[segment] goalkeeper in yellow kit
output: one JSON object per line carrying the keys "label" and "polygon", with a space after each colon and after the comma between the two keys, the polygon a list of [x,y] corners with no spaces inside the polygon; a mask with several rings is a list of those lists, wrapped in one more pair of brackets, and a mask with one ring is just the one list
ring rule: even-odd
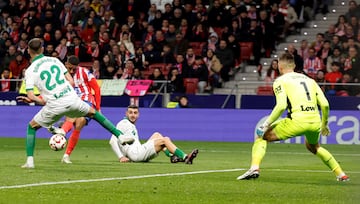
{"label": "goalkeeper in yellow kit", "polygon": [[[279,69],[281,76],[277,78],[273,85],[273,89],[276,97],[276,104],[270,115],[266,120],[256,131],[258,137],[255,141],[252,148],[252,159],[250,169],[236,179],[241,180],[255,178],[259,178],[259,168],[261,161],[265,155],[266,151],[267,142],[283,140],[297,136],[305,135],[306,138],[305,143],[308,150],[319,157],[335,174],[338,181],[348,181],[349,177],[344,173],[339,164],[332,155],[324,148],[320,147],[319,142],[320,135],[327,136],[331,133],[328,126],[329,104],[321,89],[314,80],[302,74],[294,72],[295,64],[292,54],[285,53],[279,59]],[[286,109],[288,109],[288,114],[286,118],[279,120],[278,119]],[[320,118],[318,107],[319,105],[322,113]]]}

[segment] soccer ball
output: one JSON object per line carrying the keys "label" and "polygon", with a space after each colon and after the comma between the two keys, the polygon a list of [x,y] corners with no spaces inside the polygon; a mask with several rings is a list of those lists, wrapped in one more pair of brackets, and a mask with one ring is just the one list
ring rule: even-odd
{"label": "soccer ball", "polygon": [[64,149],[64,146],[65,148],[67,142],[65,137],[62,135],[60,134],[56,134],[52,136],[49,141],[49,145],[52,150],[57,151]]}

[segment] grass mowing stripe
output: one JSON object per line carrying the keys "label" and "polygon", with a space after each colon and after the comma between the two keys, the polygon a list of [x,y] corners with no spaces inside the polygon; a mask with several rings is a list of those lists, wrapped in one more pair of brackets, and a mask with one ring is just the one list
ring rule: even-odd
{"label": "grass mowing stripe", "polygon": [[[40,186],[53,185],[67,184],[78,183],[101,182],[102,181],[123,180],[139,179],[146,178],[162,177],[171,176],[192,175],[197,174],[216,173],[240,171],[247,170],[247,169],[242,168],[239,168],[235,169],[213,170],[194,171],[192,172],[166,173],[164,174],[153,174],[147,175],[133,176],[123,177],[109,178],[89,179],[79,180],[67,181],[49,182],[35,183],[31,184],[27,184],[8,186],[0,186],[0,190],[3,189],[10,189],[23,188]],[[327,173],[330,171],[318,170],[303,170],[281,169],[267,169],[264,171],[297,172],[302,172],[323,173]],[[349,172],[347,173],[354,174],[360,174],[360,172]]]}

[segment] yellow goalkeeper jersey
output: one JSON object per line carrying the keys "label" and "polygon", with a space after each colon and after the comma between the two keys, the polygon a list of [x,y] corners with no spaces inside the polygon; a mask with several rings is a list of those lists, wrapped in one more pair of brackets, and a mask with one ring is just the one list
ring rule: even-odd
{"label": "yellow goalkeeper jersey", "polygon": [[320,122],[321,120],[318,108],[318,104],[322,108],[323,116],[327,120],[329,108],[329,104],[323,92],[316,82],[312,79],[302,74],[294,72],[284,74],[276,79],[273,85],[273,89],[276,97],[276,105],[268,119],[268,121],[270,124],[279,118],[286,108],[288,111],[288,117],[296,121],[303,122]]}

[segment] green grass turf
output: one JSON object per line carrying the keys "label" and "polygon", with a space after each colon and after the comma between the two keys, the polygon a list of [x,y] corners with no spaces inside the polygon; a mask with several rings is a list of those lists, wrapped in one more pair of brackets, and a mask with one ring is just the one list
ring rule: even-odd
{"label": "green grass turf", "polygon": [[[304,145],[292,144],[269,144],[267,154],[262,165],[260,179],[254,180],[237,181],[236,177],[243,173],[249,166],[252,143],[193,142],[175,142],[179,147],[188,152],[195,147],[199,148],[199,154],[192,165],[186,165],[182,163],[171,164],[168,159],[163,153],[149,163],[133,163],[119,164],[106,140],[80,140],[78,145],[71,158],[74,163],[69,165],[60,163],[63,152],[54,152],[49,148],[45,139],[38,139],[36,144],[35,159],[36,168],[31,170],[19,168],[25,161],[25,139],[0,138],[0,203],[137,203],[273,203],[314,203],[319,204],[344,203],[348,204],[360,202],[360,145],[324,145],[336,158],[351,178],[351,182],[337,182],[334,176],[318,158],[307,152]],[[97,179],[102,178],[119,178],[113,180],[78,183],[47,185],[7,189],[2,188],[6,186],[52,182]],[[193,172],[197,174],[175,175],[163,175],[167,173],[181,173],[184,172]],[[137,178],[133,176],[157,175],[156,177]],[[230,170],[223,172],[200,172],[210,170]]]}

